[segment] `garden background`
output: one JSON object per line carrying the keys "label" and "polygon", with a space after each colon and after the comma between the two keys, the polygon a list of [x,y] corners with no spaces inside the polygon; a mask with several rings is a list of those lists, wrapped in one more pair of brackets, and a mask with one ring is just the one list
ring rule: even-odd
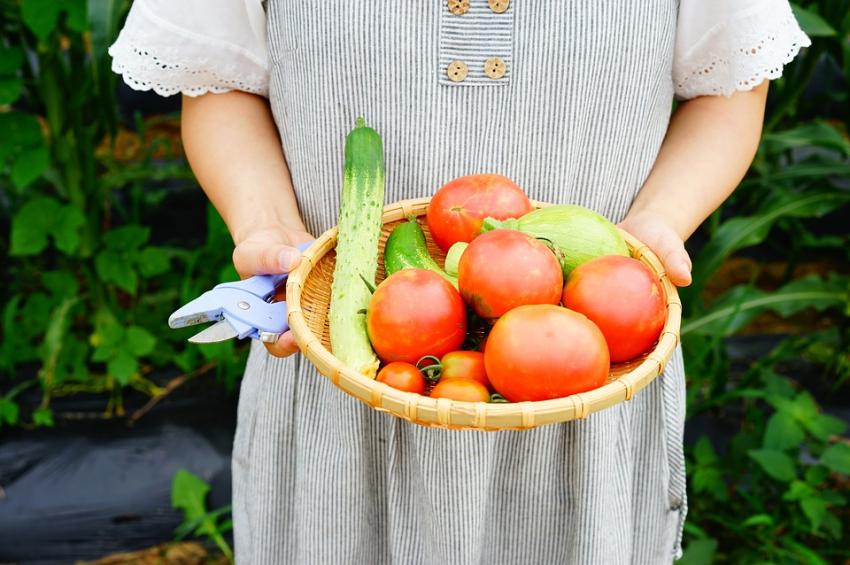
{"label": "garden background", "polygon": [[[178,563],[227,562],[231,559],[229,461],[239,383],[248,344],[240,342],[190,347],[185,340],[194,330],[169,330],[164,322],[175,309],[221,281],[237,278],[230,262],[232,243],[222,221],[206,201],[184,159],[179,140],[179,100],[129,90],[111,71],[107,48],[114,40],[130,2],[115,0],[0,0],[0,247],[3,251],[0,304],[0,563],[147,562]],[[811,43],[771,86],[763,138],[753,165],[735,194],[703,224],[687,246],[694,260],[693,285],[681,290],[684,306],[682,334],[688,377],[687,451],[689,508],[682,565],[771,563],[812,565],[850,562],[850,322],[850,99],[850,0],[818,0],[792,6]],[[103,556],[144,550],[129,557]]]}

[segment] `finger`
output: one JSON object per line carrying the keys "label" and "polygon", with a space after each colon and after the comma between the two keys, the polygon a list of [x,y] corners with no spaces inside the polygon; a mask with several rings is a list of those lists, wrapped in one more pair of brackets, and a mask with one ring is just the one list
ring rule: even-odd
{"label": "finger", "polygon": [[299,348],[295,341],[291,331],[283,333],[277,342],[270,344],[265,342],[264,344],[269,353],[273,356],[281,358],[290,356],[299,351]]}
{"label": "finger", "polygon": [[681,239],[676,236],[668,236],[660,239],[657,244],[658,248],[656,252],[663,264],[669,279],[673,284],[679,287],[688,286],[691,282],[691,273],[692,263]]}
{"label": "finger", "polygon": [[238,273],[244,277],[260,274],[281,274],[289,272],[297,266],[301,259],[301,254],[297,249],[280,244],[269,245],[268,243],[245,241],[235,248],[233,254],[233,262]]}

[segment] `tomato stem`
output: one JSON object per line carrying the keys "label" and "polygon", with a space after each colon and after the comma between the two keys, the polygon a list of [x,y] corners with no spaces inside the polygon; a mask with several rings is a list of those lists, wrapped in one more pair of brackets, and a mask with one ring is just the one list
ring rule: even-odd
{"label": "tomato stem", "polygon": [[[426,355],[419,359],[415,364],[415,365],[420,371],[425,379],[430,382],[437,382],[441,377],[443,369],[443,365],[441,364],[440,359],[434,356]],[[426,360],[434,360],[432,364],[422,367],[419,365]]]}

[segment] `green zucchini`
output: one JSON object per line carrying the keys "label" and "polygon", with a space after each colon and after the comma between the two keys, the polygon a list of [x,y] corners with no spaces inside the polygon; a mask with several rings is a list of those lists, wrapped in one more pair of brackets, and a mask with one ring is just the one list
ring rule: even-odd
{"label": "green zucchini", "polygon": [[411,215],[406,222],[397,225],[390,234],[385,245],[384,256],[384,267],[387,277],[403,269],[416,268],[430,270],[439,274],[448,280],[457,288],[458,284],[456,277],[448,275],[436,262],[429,253],[424,233],[417,220],[415,215]]}
{"label": "green zucchini", "polygon": [[355,128],[347,135],[345,146],[345,164],[336,249],[336,263],[331,290],[331,301],[328,315],[331,346],[334,356],[355,370],[374,379],[380,364],[367,335],[365,311],[369,304],[372,293],[364,281],[374,284],[377,272],[385,186],[385,170],[382,141],[378,133],[365,125],[364,120],[358,116]]}

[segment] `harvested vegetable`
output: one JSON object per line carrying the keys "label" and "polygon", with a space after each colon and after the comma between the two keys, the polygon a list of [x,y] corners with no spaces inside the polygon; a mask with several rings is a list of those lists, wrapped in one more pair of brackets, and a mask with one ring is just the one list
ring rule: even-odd
{"label": "harvested vegetable", "polygon": [[367,337],[365,312],[371,298],[371,292],[364,280],[374,285],[377,272],[385,186],[385,173],[382,140],[375,130],[366,126],[364,120],[358,117],[355,128],[347,136],[345,147],[345,165],[336,250],[336,263],[331,290],[331,301],[328,315],[330,339],[334,355],[348,366],[371,378],[375,378],[380,363]]}
{"label": "harvested vegetable", "polygon": [[629,256],[628,247],[614,224],[598,213],[585,207],[574,205],[554,205],[537,209],[515,220],[498,221],[492,218],[485,219],[481,229],[482,233],[500,228],[507,228],[519,230],[536,238],[548,241],[560,251],[559,259],[565,278],[576,267],[591,259],[605,255],[616,255]]}

